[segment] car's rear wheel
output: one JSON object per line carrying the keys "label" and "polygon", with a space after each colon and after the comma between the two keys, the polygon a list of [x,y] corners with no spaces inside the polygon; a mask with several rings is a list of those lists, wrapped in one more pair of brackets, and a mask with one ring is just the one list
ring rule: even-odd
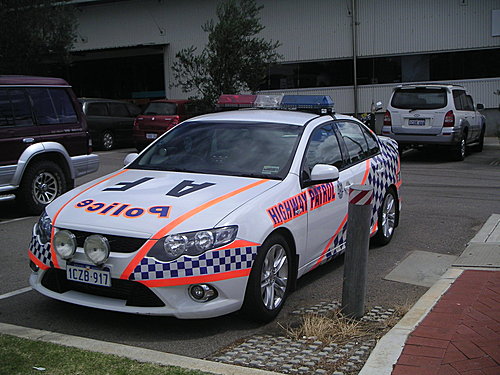
{"label": "car's rear wheel", "polygon": [[454,148],[452,156],[454,160],[458,161],[462,161],[465,159],[466,151],[466,134],[464,134],[461,139],[458,145]]}
{"label": "car's rear wheel", "polygon": [[383,201],[378,213],[378,228],[377,232],[373,238],[374,242],[379,245],[385,245],[391,241],[396,227],[398,211],[397,213],[397,199],[396,195],[392,189],[391,189],[386,192]]}
{"label": "car's rear wheel", "polygon": [[482,152],[484,147],[485,128],[484,125],[481,130],[480,136],[478,142],[478,144],[473,147],[472,150],[476,152]]}
{"label": "car's rear wheel", "polygon": [[290,247],[284,238],[278,234],[272,234],[264,243],[260,248],[251,271],[247,286],[244,304],[242,310],[250,319],[262,322],[268,322],[274,319],[281,309],[288,295],[291,283],[292,267]]}
{"label": "car's rear wheel", "polygon": [[102,149],[107,151],[112,149],[114,147],[115,143],[115,141],[113,133],[110,131],[106,131],[102,133],[101,138],[101,145]]}
{"label": "car's rear wheel", "polygon": [[24,206],[25,211],[29,214],[35,215],[40,214],[44,207],[66,191],[67,183],[65,175],[59,166],[55,163],[51,161],[41,161],[30,165],[24,174],[19,191],[18,197]]}

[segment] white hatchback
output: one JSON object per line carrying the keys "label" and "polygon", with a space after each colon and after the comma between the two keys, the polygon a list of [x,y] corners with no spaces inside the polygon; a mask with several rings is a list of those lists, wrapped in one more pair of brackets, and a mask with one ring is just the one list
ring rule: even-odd
{"label": "white hatchback", "polygon": [[[378,137],[357,120],[349,116],[330,114],[321,115],[289,110],[268,110],[250,109],[209,114],[188,120],[169,131],[138,155],[128,155],[129,163],[123,169],[77,188],[51,203],[33,229],[29,252],[32,271],[30,282],[34,289],[49,297],[86,306],[124,312],[157,315],[170,315],[182,318],[208,318],[243,309],[253,319],[267,322],[276,316],[298,278],[345,250],[348,203],[347,190],[351,184],[370,184],[375,188],[371,233],[381,245],[390,242],[398,223],[400,208],[400,165],[396,142],[388,138]],[[231,99],[234,105],[243,97],[237,96]],[[294,97],[295,108],[299,107],[300,98]],[[285,107],[286,96],[279,101]]]}

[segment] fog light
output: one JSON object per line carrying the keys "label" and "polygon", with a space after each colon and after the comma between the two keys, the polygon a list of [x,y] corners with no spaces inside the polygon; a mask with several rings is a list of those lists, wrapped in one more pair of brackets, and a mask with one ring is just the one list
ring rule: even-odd
{"label": "fog light", "polygon": [[75,235],[71,232],[67,230],[58,230],[55,234],[53,240],[53,244],[56,251],[62,258],[66,260],[72,258],[74,255],[77,247]]}
{"label": "fog light", "polygon": [[93,263],[97,265],[101,265],[105,263],[109,257],[110,251],[110,246],[107,238],[103,236],[99,235],[91,235],[85,239],[84,246],[84,250],[87,256]]}
{"label": "fog light", "polygon": [[214,299],[218,296],[217,292],[215,288],[209,285],[205,284],[197,284],[195,285],[191,285],[189,288],[189,294],[194,301],[199,302],[206,302]]}
{"label": "fog light", "polygon": [[33,272],[37,272],[39,271],[39,267],[32,261],[30,259],[29,265],[31,269]]}

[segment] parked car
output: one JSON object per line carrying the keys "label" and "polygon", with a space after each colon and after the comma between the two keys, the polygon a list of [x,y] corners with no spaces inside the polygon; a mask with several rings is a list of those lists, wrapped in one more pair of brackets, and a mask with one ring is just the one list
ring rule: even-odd
{"label": "parked car", "polygon": [[447,146],[452,157],[457,160],[463,160],[466,154],[466,147],[470,147],[476,151],[482,151],[483,147],[485,131],[485,118],[477,111],[485,108],[481,103],[475,107],[472,98],[462,86],[454,85],[420,84],[412,84],[410,85],[400,85],[394,89],[384,119],[382,134],[390,137],[396,140],[400,146],[400,150],[405,147],[428,145],[441,146]]}
{"label": "parked car", "polygon": [[186,119],[195,115],[189,112],[190,100],[166,100],[154,100],[148,103],[142,114],[135,119],[133,133],[134,143],[139,152],[161,135]]}
{"label": "parked car", "polygon": [[39,214],[45,206],[62,194],[74,187],[75,178],[97,171],[99,164],[99,157],[92,153],[92,145],[84,115],[69,84],[64,79],[27,76],[15,76],[1,75],[0,80],[0,151],[0,201],[17,199],[29,214]]}
{"label": "parked car", "polygon": [[103,150],[111,150],[120,144],[129,145],[133,145],[133,127],[136,116],[141,112],[140,108],[132,103],[125,101],[107,99],[81,98],[79,100],[82,106],[84,114],[86,115],[88,126],[94,145]]}
{"label": "parked car", "polygon": [[[29,253],[32,271],[29,284],[37,291],[52,298],[84,306],[137,314],[168,315],[184,318],[209,318],[242,309],[252,320],[268,321],[276,317],[298,278],[345,251],[348,219],[349,187],[353,184],[368,184],[374,187],[370,226],[371,239],[385,245],[393,238],[400,214],[400,167],[397,143],[390,138],[377,136],[354,117],[331,113],[333,104],[328,97],[286,96],[255,98],[255,105],[267,108],[274,102],[279,109],[253,109],[213,113],[189,119],[163,135],[139,155],[128,154],[123,169],[80,187],[49,205],[33,229]],[[237,95],[231,103],[245,98]],[[366,195],[358,198],[371,203]]]}

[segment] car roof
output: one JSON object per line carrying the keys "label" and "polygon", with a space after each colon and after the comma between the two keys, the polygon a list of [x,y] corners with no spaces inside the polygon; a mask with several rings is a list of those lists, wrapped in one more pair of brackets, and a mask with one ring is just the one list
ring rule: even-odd
{"label": "car roof", "polygon": [[70,86],[64,79],[51,77],[30,76],[24,75],[0,75],[0,85],[21,86],[63,86],[68,87]]}
{"label": "car roof", "polygon": [[159,99],[155,100],[151,100],[150,103],[172,103],[181,104],[190,102],[190,100],[184,99]]}
{"label": "car roof", "polygon": [[455,88],[459,88],[464,89],[464,87],[460,85],[452,84],[434,84],[430,83],[430,84],[421,83],[417,83],[415,84],[402,84],[397,86],[396,88],[410,88],[414,87],[417,88],[421,87],[436,88],[450,88],[448,89]]}
{"label": "car roof", "polygon": [[260,122],[286,124],[303,126],[312,120],[319,117],[318,115],[314,114],[295,111],[264,109],[243,109],[239,110],[235,110],[212,113],[191,118],[189,121],[203,121],[210,122],[215,121],[248,122]]}
{"label": "car roof", "polygon": [[124,103],[129,103],[126,101],[113,99],[97,98],[78,98],[78,101],[82,102],[80,103],[98,102],[107,102]]}

